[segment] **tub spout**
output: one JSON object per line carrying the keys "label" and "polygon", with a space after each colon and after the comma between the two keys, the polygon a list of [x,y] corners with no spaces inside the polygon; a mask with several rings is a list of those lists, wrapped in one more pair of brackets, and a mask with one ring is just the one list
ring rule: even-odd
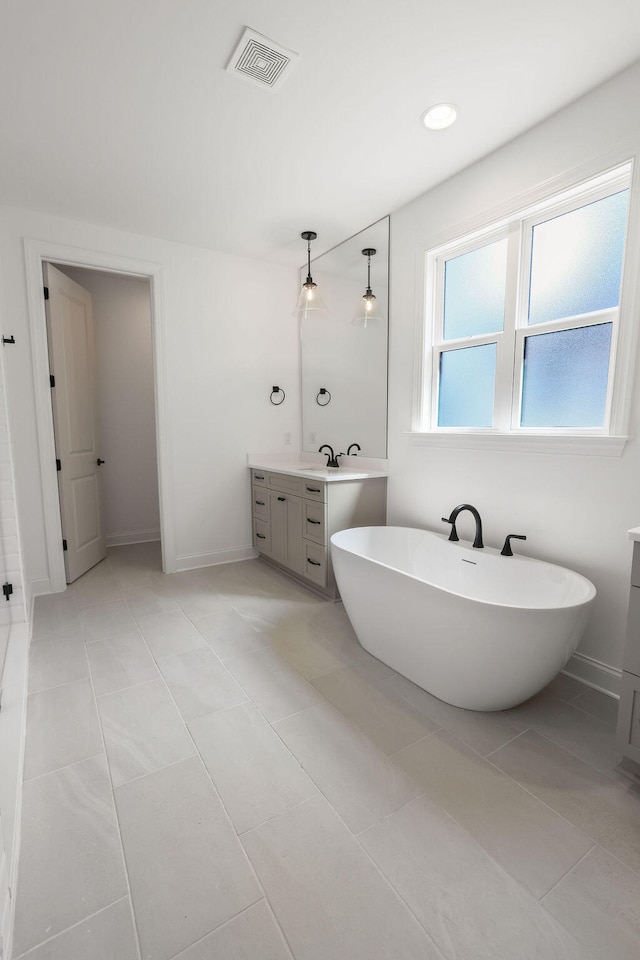
{"label": "tub spout", "polygon": [[478,510],[473,506],[469,504],[460,504],[454,508],[448,518],[442,518],[443,522],[450,523],[452,527],[450,535],[448,539],[451,541],[459,541],[456,526],[456,522],[458,517],[461,512],[467,510],[472,513],[475,520],[476,530],[473,545],[474,548],[484,548],[482,536],[482,522]]}

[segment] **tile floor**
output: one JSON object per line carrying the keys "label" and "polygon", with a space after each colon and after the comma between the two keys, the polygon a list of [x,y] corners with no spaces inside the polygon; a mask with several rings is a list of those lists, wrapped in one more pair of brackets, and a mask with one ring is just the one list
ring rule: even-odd
{"label": "tile floor", "polygon": [[503,960],[637,960],[640,955],[640,790],[616,771],[614,749],[615,702],[563,676],[526,704],[504,713],[476,714],[440,702],[370,656],[358,645],[341,605],[320,600],[258,560],[162,576],[157,544],[118,548],[62,595],[37,599],[31,658],[22,835],[14,956],[40,960]]}

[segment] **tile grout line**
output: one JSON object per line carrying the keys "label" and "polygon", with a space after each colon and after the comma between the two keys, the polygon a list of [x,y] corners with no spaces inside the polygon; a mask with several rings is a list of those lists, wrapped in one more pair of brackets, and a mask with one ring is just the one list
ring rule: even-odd
{"label": "tile grout line", "polygon": [[67,927],[52,936],[29,948],[29,950],[21,954],[11,958],[11,960],[28,960],[29,956],[42,947],[54,941],[59,937],[78,927],[114,906],[125,901],[129,898],[125,896],[115,900]]}
{"label": "tile grout line", "polygon": [[[600,846],[617,859],[617,855],[608,850],[605,844],[593,837],[592,834],[572,821],[546,801],[537,796],[527,787],[487,758],[483,758],[497,771],[518,786],[534,799],[574,828],[579,831],[595,845]],[[553,746],[559,749],[565,749],[531,728],[531,731],[522,731],[521,736],[525,733],[532,732]],[[611,778],[608,778],[613,786],[619,786],[621,790],[630,790],[626,786]],[[625,865],[631,872],[640,876],[640,871],[626,864]],[[590,767],[585,761],[567,751],[566,752],[581,762]],[[590,768],[605,778],[607,776],[596,768]],[[500,748],[492,753],[498,752]]]}
{"label": "tile grout line", "polygon": [[111,765],[106,745],[101,715],[98,706],[93,677],[91,674],[91,684],[94,702],[107,769],[111,792],[111,796],[122,861],[128,894],[135,941],[138,956],[138,960],[142,960],[142,952],[129,875],[127,860],[123,841],[119,815],[115,797],[115,790],[111,770]]}
{"label": "tile grout line", "polygon": [[[248,909],[251,906],[263,899],[267,903],[277,922],[277,919],[274,912],[265,890],[249,857],[241,841],[229,814],[229,813],[219,793],[218,789],[209,772],[201,754],[185,719],[180,711],[166,680],[163,675],[161,670],[159,668],[160,678],[173,704],[178,716],[184,727],[194,747],[195,751],[193,757],[197,759],[204,772],[205,776],[211,784],[213,790],[217,798],[224,815],[225,816],[229,827],[233,835],[236,839],[245,861],[248,866],[250,871],[254,878],[258,889],[262,892],[262,897],[245,907],[244,910]],[[148,645],[145,637],[143,636],[143,640],[147,646],[152,657],[157,667],[158,665],[157,660],[163,658],[156,658]],[[289,947],[289,943],[280,924],[277,923],[280,932],[288,947]],[[160,771],[149,771],[149,772],[136,779],[142,779],[142,777],[148,776]],[[182,953],[194,946],[194,942],[183,948]],[[222,925],[218,925],[218,926],[209,931],[204,936],[208,936]],[[178,764],[192,758],[188,757],[174,763]],[[176,764],[171,764],[159,769],[167,769],[167,766],[172,766]],[[210,649],[208,645],[205,639],[206,649]],[[230,672],[225,667],[225,671],[231,676]],[[224,664],[217,658],[223,668]],[[132,910],[133,908],[133,898],[131,898]],[[234,918],[230,917],[225,923]],[[213,651],[211,651],[213,655],[217,657]],[[292,957],[294,952],[291,949]],[[179,957],[180,953],[175,956]],[[130,783],[134,781],[126,781]],[[250,702],[254,702],[250,699],[249,697]],[[197,629],[194,624],[194,628]],[[115,803],[115,797],[114,799],[114,805]],[[125,857],[125,863],[126,861],[126,855]],[[244,691],[247,696],[246,691]]]}
{"label": "tile grout line", "polygon": [[566,878],[570,876],[586,858],[590,856],[599,845],[595,840],[592,846],[569,868],[565,872],[539,899],[539,903],[547,909],[546,905],[544,901]]}

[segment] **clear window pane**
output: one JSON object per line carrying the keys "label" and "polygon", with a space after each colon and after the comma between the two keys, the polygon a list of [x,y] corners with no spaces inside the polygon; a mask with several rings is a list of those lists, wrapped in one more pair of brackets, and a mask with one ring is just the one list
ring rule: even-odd
{"label": "clear window pane", "polygon": [[523,387],[521,425],[525,427],[598,427],[604,424],[612,324],[606,323],[534,336],[525,337]]}
{"label": "clear window pane", "polygon": [[496,355],[496,343],[491,343],[478,346],[442,352],[440,358],[438,425],[448,427],[492,427],[495,381]]}
{"label": "clear window pane", "polygon": [[618,306],[627,215],[628,190],[624,190],[610,196],[535,226],[533,232],[528,323],[532,324],[569,317]]}
{"label": "clear window pane", "polygon": [[444,339],[448,340],[502,331],[504,324],[504,314],[507,250],[507,238],[445,261],[444,330]]}

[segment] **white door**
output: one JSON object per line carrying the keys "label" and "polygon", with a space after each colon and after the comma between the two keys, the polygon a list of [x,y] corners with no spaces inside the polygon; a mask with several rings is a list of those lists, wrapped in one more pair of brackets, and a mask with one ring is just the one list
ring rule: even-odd
{"label": "white door", "polygon": [[91,298],[89,293],[50,264],[44,264],[44,273],[48,296],[46,311],[50,370],[53,378],[51,390],[58,474],[58,481],[62,526],[65,548],[64,557],[67,583],[71,583],[106,556],[106,549],[101,517],[99,467],[101,462],[96,423],[95,338]]}

